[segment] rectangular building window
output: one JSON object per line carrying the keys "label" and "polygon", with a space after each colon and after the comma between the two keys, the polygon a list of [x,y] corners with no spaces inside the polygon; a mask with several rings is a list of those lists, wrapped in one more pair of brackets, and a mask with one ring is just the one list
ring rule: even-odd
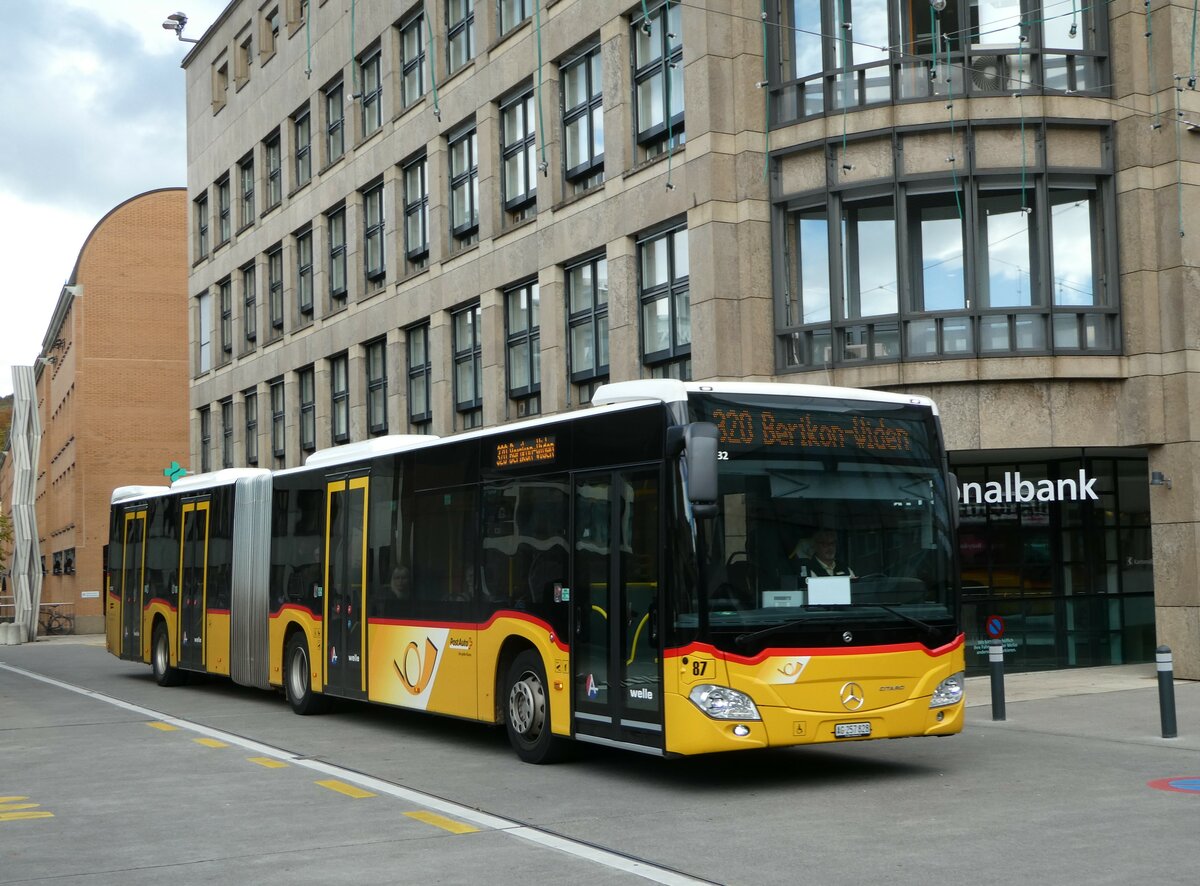
{"label": "rectangular building window", "polygon": [[331,427],[333,443],[338,444],[349,442],[350,437],[349,426],[349,396],[348,355],[342,354],[330,358]]}
{"label": "rectangular building window", "polygon": [[641,340],[643,361],[656,377],[690,378],[690,349],[691,340],[687,227],[679,227],[641,240],[638,244],[639,272],[639,298],[641,309]]}
{"label": "rectangular building window", "polygon": [[345,210],[341,209],[327,215],[330,297],[337,303],[344,302],[347,294],[346,263]]}
{"label": "rectangular building window", "polygon": [[196,236],[196,247],[195,260],[204,259],[209,253],[209,205],[207,193],[195,199],[194,209]]}
{"label": "rectangular building window", "polygon": [[200,435],[200,466],[202,474],[212,471],[211,447],[211,410],[207,407],[199,409]]}
{"label": "rectangular building window", "polygon": [[247,350],[253,349],[257,334],[257,309],[255,267],[252,263],[241,268],[243,305],[243,324],[244,346]]}
{"label": "rectangular building window", "polygon": [[476,304],[452,314],[452,323],[455,377],[454,382],[455,404],[463,429],[482,426],[482,390],[481,307]]}
{"label": "rectangular building window", "polygon": [[233,468],[233,441],[234,437],[233,418],[233,404],[232,399],[221,400],[222,442],[222,453],[221,464],[222,468]]}
{"label": "rectangular building window", "polygon": [[235,82],[237,89],[241,89],[249,80],[253,62],[252,34],[246,34],[239,44],[235,57]]}
{"label": "rectangular building window", "polygon": [[536,142],[533,95],[532,90],[501,106],[502,176],[502,192],[505,210],[522,218],[526,209],[535,208],[537,175]]}
{"label": "rectangular building window", "polygon": [[255,193],[254,162],[252,154],[239,162],[240,198],[240,217],[239,222],[241,227],[245,227],[255,222]]}
{"label": "rectangular building window", "polygon": [[312,365],[298,370],[297,375],[300,403],[299,440],[301,452],[310,452],[316,449],[316,411],[315,388],[315,373]]}
{"label": "rectangular building window", "polygon": [[279,10],[277,5],[263,14],[260,38],[260,55],[263,61],[275,54],[279,32]]}
{"label": "rectangular building window", "polygon": [[206,291],[197,297],[197,324],[198,336],[197,373],[205,373],[212,369],[213,362],[212,351],[212,326],[213,322],[212,309],[212,302],[210,294]]}
{"label": "rectangular building window", "polygon": [[272,454],[277,459],[285,459],[286,455],[285,431],[286,425],[286,412],[284,392],[284,382],[281,378],[270,383],[270,392],[272,423],[271,428]]}
{"label": "rectangular building window", "polygon": [[448,0],[446,9],[448,50],[448,67],[451,74],[462,68],[475,54],[474,15],[474,0]]}
{"label": "rectangular building window", "polygon": [[378,131],[382,124],[382,92],[381,53],[377,50],[363,59],[360,64],[360,75],[362,127],[363,139]]}
{"label": "rectangular building window", "polygon": [[342,156],[345,148],[344,127],[343,87],[340,83],[327,89],[325,93],[326,127],[326,165],[330,164]]}
{"label": "rectangular building window", "polygon": [[[220,319],[220,343],[223,354],[228,355],[232,353],[233,347],[232,294],[232,278],[226,278],[218,284]],[[228,359],[227,355],[224,359]]]}
{"label": "rectangular building window", "polygon": [[429,351],[429,323],[409,328],[406,332],[409,422],[415,427],[423,430],[432,420],[431,393],[431,363]]}
{"label": "rectangular building window", "polygon": [[220,60],[212,66],[212,111],[214,115],[226,105],[229,82],[229,72],[228,61]]}
{"label": "rectangular building window", "polygon": [[517,401],[518,416],[534,415],[540,413],[540,299],[538,282],[531,282],[505,290],[507,386],[509,399]]}
{"label": "rectangular building window", "polygon": [[281,246],[275,246],[267,255],[268,277],[268,308],[272,330],[277,333],[282,331],[284,326],[283,269],[283,252]]}
{"label": "rectangular building window", "polygon": [[386,358],[386,340],[381,338],[366,344],[367,402],[368,432],[373,435],[386,434],[388,430],[387,415],[387,381]]}
{"label": "rectangular building window", "polygon": [[268,210],[280,205],[282,198],[282,150],[280,136],[277,131],[264,142],[264,152],[266,168],[266,209]]}
{"label": "rectangular building window", "polygon": [[457,240],[466,243],[474,243],[478,230],[478,161],[476,128],[472,127],[450,139],[451,232]]}
{"label": "rectangular building window", "polygon": [[294,160],[294,188],[299,188],[310,181],[312,173],[311,150],[311,116],[307,106],[293,118]]}
{"label": "rectangular building window", "polygon": [[254,466],[258,464],[258,416],[257,391],[249,390],[244,393],[245,455],[247,465]]}
{"label": "rectangular building window", "polygon": [[667,0],[650,8],[648,17],[636,16],[633,22],[635,130],[638,144],[651,156],[682,143],[684,139],[684,104],[682,48],[681,4]]}
{"label": "rectangular building window", "polygon": [[218,245],[223,245],[230,240],[232,231],[231,210],[231,188],[229,176],[225,175],[217,182],[218,226]]}
{"label": "rectangular building window", "polygon": [[402,107],[407,108],[413,105],[427,90],[425,57],[424,14],[418,13],[401,25],[402,83]]}
{"label": "rectangular building window", "polygon": [[426,266],[429,250],[429,201],[427,167],[427,159],[423,156],[403,166],[403,173],[406,259],[417,268]]}
{"label": "rectangular building window", "polygon": [[499,0],[499,33],[503,36],[530,17],[534,0]]}
{"label": "rectangular building window", "polygon": [[604,128],[603,121],[601,53],[598,45],[564,65],[561,70],[562,94],[563,98],[564,162],[567,180],[582,188],[591,187],[603,178]]}
{"label": "rectangular building window", "polygon": [[297,235],[296,240],[296,272],[297,308],[302,318],[311,318],[314,304],[313,293],[313,253],[312,234],[311,229]]}
{"label": "rectangular building window", "polygon": [[609,328],[607,263],[605,257],[597,257],[566,268],[566,290],[568,325],[568,355],[570,378],[573,383],[590,386],[594,382],[607,378],[609,371]]}
{"label": "rectangular building window", "polygon": [[382,282],[385,276],[385,254],[384,193],[383,184],[362,193],[364,216],[364,258],[366,278],[378,284]]}

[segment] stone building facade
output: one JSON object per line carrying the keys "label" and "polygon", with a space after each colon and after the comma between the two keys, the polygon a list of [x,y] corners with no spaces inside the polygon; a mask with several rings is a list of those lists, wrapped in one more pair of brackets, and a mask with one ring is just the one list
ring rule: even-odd
{"label": "stone building facade", "polygon": [[[1173,647],[1179,675],[1200,678],[1200,593],[1195,582],[1200,500],[1191,403],[1199,313],[1192,305],[1200,211],[1192,183],[1199,154],[1190,3],[1067,4],[1048,0],[773,0],[766,3],[578,0],[440,0],[396,4],[234,0],[186,58],[189,144],[192,467],[299,465],[313,449],[384,433],[441,433],[579,406],[599,381],[658,376],[811,382],[926,393],[940,404],[954,468],[980,499],[964,505],[960,550],[972,664],[992,622],[1021,668],[1148,661],[1159,642]],[[1056,490],[1026,500],[1024,488]]]}

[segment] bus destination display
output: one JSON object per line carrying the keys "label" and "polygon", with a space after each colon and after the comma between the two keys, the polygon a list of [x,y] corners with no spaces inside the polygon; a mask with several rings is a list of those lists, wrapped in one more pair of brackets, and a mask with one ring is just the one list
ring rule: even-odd
{"label": "bus destination display", "polygon": [[733,448],[745,447],[798,448],[823,452],[858,452],[906,456],[914,454],[913,422],[861,415],[843,416],[826,413],[813,413],[794,410],[712,408],[712,421],[717,425],[721,445]]}
{"label": "bus destination display", "polygon": [[556,459],[556,443],[554,435],[548,435],[532,438],[506,442],[496,444],[495,468],[509,468],[551,463]]}

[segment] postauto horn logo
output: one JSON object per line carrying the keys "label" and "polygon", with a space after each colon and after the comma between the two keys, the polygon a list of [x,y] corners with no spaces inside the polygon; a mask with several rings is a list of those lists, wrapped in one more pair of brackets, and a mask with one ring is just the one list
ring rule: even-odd
{"label": "postauto horn logo", "polygon": [[408,692],[415,696],[421,695],[428,686],[434,671],[439,650],[432,640],[426,637],[423,654],[416,641],[411,641],[406,646],[400,661],[394,660],[393,663],[399,677]]}

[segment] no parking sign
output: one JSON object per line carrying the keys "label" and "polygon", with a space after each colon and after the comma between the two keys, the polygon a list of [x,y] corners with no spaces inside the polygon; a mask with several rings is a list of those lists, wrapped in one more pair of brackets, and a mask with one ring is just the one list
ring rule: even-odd
{"label": "no parking sign", "polygon": [[999,639],[1003,637],[1005,632],[1005,623],[1003,617],[996,615],[989,615],[986,620],[985,625],[985,632],[990,639]]}

